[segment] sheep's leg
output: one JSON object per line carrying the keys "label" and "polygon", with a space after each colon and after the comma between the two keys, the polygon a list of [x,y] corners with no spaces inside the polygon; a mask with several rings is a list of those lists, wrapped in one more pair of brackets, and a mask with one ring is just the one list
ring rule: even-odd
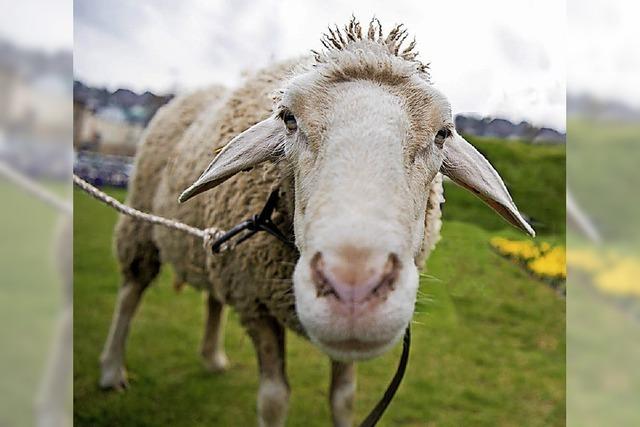
{"label": "sheep's leg", "polygon": [[117,303],[106,343],[100,359],[101,365],[101,373],[100,386],[103,388],[112,388],[120,391],[128,386],[124,360],[125,348],[131,321],[139,304],[147,285],[127,279],[119,291]]}
{"label": "sheep's leg", "polygon": [[229,362],[224,350],[224,329],[226,321],[226,310],[224,305],[220,302],[208,291],[206,298],[206,312],[205,331],[203,341],[201,347],[201,353],[205,366],[209,371],[214,372],[224,371],[228,366]]}
{"label": "sheep's leg", "polygon": [[258,394],[258,424],[262,427],[284,426],[287,412],[290,391],[285,370],[285,330],[274,318],[262,318],[252,325],[250,332],[257,352],[260,376],[260,382]]}
{"label": "sheep's leg", "polygon": [[355,362],[345,363],[332,360],[331,371],[330,402],[333,424],[337,427],[347,427],[352,425],[352,418],[355,391],[356,389],[356,375]]}
{"label": "sheep's leg", "polygon": [[131,322],[145,290],[158,274],[161,265],[159,251],[151,239],[152,229],[151,224],[133,219],[127,216],[122,216],[116,227],[116,251],[123,279],[123,284],[119,291],[117,301],[108,336],[100,358],[101,366],[100,386],[104,388],[112,388],[119,390],[126,388],[127,384],[126,372],[124,364],[125,348]]}

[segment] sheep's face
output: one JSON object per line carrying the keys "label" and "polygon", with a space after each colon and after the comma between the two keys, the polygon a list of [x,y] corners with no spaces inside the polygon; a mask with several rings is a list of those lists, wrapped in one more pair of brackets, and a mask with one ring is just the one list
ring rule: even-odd
{"label": "sheep's face", "polygon": [[285,136],[284,150],[295,176],[295,233],[300,255],[294,274],[294,288],[298,315],[311,340],[335,359],[363,359],[381,354],[398,340],[412,317],[418,284],[418,273],[414,260],[420,250],[424,235],[424,220],[429,185],[439,171],[443,160],[443,148],[453,129],[449,104],[444,97],[422,81],[415,81],[408,96],[404,86],[394,86],[367,80],[350,80],[322,84],[323,90],[319,91],[317,82],[308,82],[315,76],[304,76],[293,80],[284,93],[279,107]]}
{"label": "sheep's face", "polygon": [[[274,158],[289,166],[295,180],[295,206],[294,223],[296,244],[300,252],[293,279],[297,314],[310,339],[333,358],[343,360],[371,358],[387,350],[401,337],[413,314],[419,276],[415,263],[424,240],[425,214],[430,185],[439,171],[471,191],[511,223],[533,234],[532,230],[518,212],[500,177],[485,158],[455,132],[448,101],[426,81],[413,63],[385,53],[387,48],[378,43],[361,41],[350,44],[354,52],[334,52],[335,57],[316,67],[308,68],[286,83],[271,116],[238,135],[221,151],[198,180],[180,196],[181,202],[221,183],[238,172]],[[371,56],[356,52],[359,47],[372,50]]]}

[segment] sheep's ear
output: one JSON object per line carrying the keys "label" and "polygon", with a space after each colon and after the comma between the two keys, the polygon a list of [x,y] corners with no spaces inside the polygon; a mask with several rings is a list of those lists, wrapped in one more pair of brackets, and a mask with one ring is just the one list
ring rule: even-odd
{"label": "sheep's ear", "polygon": [[215,187],[239,172],[253,167],[265,161],[276,157],[280,153],[284,139],[284,124],[275,116],[271,116],[248,129],[231,140],[214,159],[198,179],[180,195],[179,202],[184,202],[198,194]]}
{"label": "sheep's ear", "polygon": [[443,163],[440,171],[459,185],[468,190],[480,198],[495,211],[513,225],[534,237],[535,233],[531,226],[527,223],[519,212],[500,176],[484,156],[463,138],[455,132],[450,140],[445,142]]}

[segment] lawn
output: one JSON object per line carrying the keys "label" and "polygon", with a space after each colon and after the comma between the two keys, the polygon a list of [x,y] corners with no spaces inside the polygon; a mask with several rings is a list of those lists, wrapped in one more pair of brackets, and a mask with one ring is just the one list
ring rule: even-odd
{"label": "lawn", "polygon": [[[0,426],[27,426],[34,425],[33,411],[35,398],[45,366],[54,329],[54,323],[58,315],[62,301],[62,284],[57,270],[54,250],[60,218],[59,214],[41,202],[0,177],[0,250],[0,336],[2,340],[0,351]],[[61,196],[71,193],[60,183],[45,183],[48,187]]]}
{"label": "lawn", "polygon": [[[613,292],[611,287],[601,287],[602,270],[587,271],[574,266],[570,273],[568,286],[569,302],[567,309],[568,375],[567,421],[570,426],[587,427],[607,425],[624,426],[640,426],[640,413],[638,409],[638,391],[640,387],[640,372],[637,368],[640,357],[640,306],[638,274],[633,271],[617,270],[623,273],[608,277],[610,285],[630,285],[637,290],[634,294],[621,294]],[[640,124],[585,117],[573,117],[568,122],[570,155],[567,163],[568,181],[574,196],[595,224],[603,238],[603,242],[595,244],[575,235],[569,235],[569,254],[594,253],[603,264],[603,271],[611,271],[622,263],[633,266],[640,272],[640,204],[635,196],[640,183],[637,160],[640,146]]]}
{"label": "lawn", "polygon": [[[565,302],[552,289],[491,250],[487,241],[496,235],[514,238],[526,238],[491,215],[488,208],[448,184],[443,237],[429,262],[428,274],[421,279],[420,299],[412,328],[413,338],[410,362],[404,382],[380,425],[423,426],[544,426],[565,425]],[[204,425],[237,426],[255,425],[256,363],[250,339],[242,331],[233,312],[227,326],[227,351],[232,363],[230,370],[220,375],[208,374],[200,364],[197,350],[203,327],[204,304],[201,295],[189,288],[178,294],[172,289],[170,269],[166,267],[147,294],[132,327],[127,357],[132,387],[124,393],[102,392],[97,385],[99,373],[98,359],[108,328],[120,280],[111,247],[116,214],[76,190],[75,201],[74,422],[79,426],[183,426]],[[547,194],[552,201],[563,198],[564,181],[563,150],[557,147],[532,147],[510,141],[506,151],[494,141],[474,141],[495,162],[514,191],[516,199],[530,216],[540,219],[545,240],[564,242],[563,207],[547,205],[546,200],[523,200],[524,194]],[[289,333],[288,338],[288,370],[292,391],[288,425],[327,426],[330,420],[327,401],[329,370],[327,359],[309,343]],[[400,347],[381,358],[359,364],[356,420],[361,421],[381,395],[396,367]],[[563,178],[552,183],[526,180],[526,169],[540,177],[546,172]],[[504,161],[510,150],[518,151],[523,164]],[[111,193],[123,200],[125,193],[114,189]]]}

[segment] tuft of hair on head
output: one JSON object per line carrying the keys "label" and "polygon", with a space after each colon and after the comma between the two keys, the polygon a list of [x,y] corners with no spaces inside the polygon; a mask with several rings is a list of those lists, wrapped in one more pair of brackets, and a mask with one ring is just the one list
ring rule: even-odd
{"label": "tuft of hair on head", "polygon": [[[404,46],[405,42],[409,36],[408,31],[403,24],[398,24],[393,27],[389,33],[385,36],[379,19],[375,17],[371,19],[366,33],[364,33],[361,24],[354,15],[351,19],[341,30],[336,24],[333,28],[328,26],[328,33],[324,33],[320,41],[327,52],[347,50],[351,44],[361,41],[367,40],[378,44],[386,48],[390,54],[411,62],[417,66],[419,72],[424,73],[428,79],[429,63],[425,64],[417,59],[418,53],[416,49],[416,41],[414,37],[408,45]],[[319,63],[325,62],[325,53],[311,50],[316,60]]]}

